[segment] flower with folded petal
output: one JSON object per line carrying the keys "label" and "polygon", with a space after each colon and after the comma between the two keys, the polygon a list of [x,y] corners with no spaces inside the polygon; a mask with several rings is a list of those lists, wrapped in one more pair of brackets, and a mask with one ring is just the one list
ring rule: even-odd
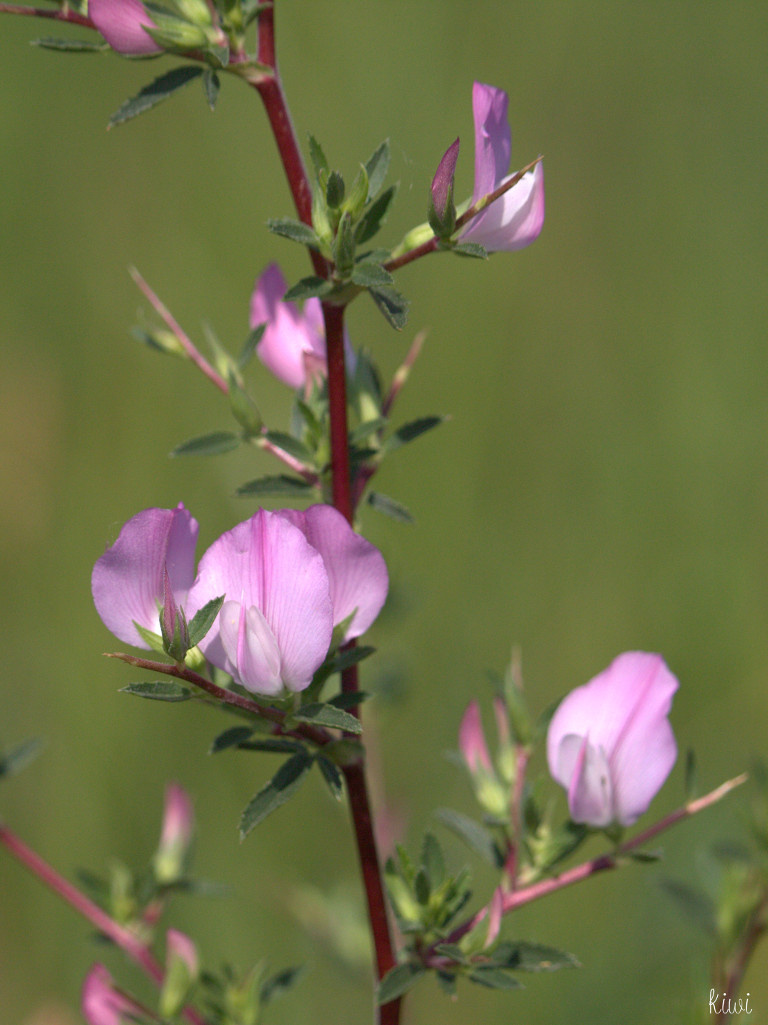
{"label": "flower with folded petal", "polygon": [[202,557],[197,578],[188,598],[189,616],[216,596],[227,598],[212,628],[199,645],[210,662],[230,673],[238,683],[255,693],[276,695],[285,688],[296,693],[306,688],[329,651],[334,626],[346,621],[354,612],[345,634],[345,641],[359,635],[370,625],[385,601],[388,584],[385,563],[378,550],[353,532],[342,515],[330,506],[315,506],[302,513],[286,510],[279,512],[258,511],[254,516],[222,535]]}
{"label": "flower with folded petal", "polygon": [[[312,380],[327,375],[327,363],[325,333],[321,305],[317,298],[309,298],[300,310],[296,304],[282,300],[287,288],[287,283],[277,264],[271,263],[256,281],[250,304],[250,325],[253,330],[264,323],[266,327],[257,348],[257,355],[264,365],[280,380],[293,389],[305,388]],[[354,356],[345,334],[345,347],[348,366],[352,366]]]}
{"label": "flower with folded petal", "polygon": [[102,965],[97,963],[91,969],[85,979],[82,990],[81,1005],[83,1016],[88,1025],[128,1025],[128,1023],[143,1019],[145,1009],[127,996],[114,988],[112,978],[108,970]]}
{"label": "flower with folded petal", "polygon": [[[479,212],[460,235],[460,241],[478,243],[488,251],[511,251],[525,247],[535,240],[542,230],[545,212],[543,166],[539,163],[513,186]],[[510,179],[511,134],[507,118],[508,96],[503,90],[475,82],[473,88],[473,111],[475,135],[475,178],[471,207],[481,201]],[[459,148],[455,141],[444,156],[433,184],[433,200],[436,187],[441,195],[447,186],[440,186],[440,168],[451,178]]]}
{"label": "flower with folded petal", "polygon": [[167,585],[177,607],[183,605],[195,576],[195,552],[198,530],[198,523],[180,503],[175,510],[152,508],[140,512],[125,524],[116,541],[96,562],[92,575],[92,591],[96,609],[107,628],[122,641],[144,648],[149,647],[136,630],[136,624],[156,634],[161,632],[159,609],[163,605]]}
{"label": "flower with folded petal", "polygon": [[157,27],[140,0],[89,0],[88,13],[95,26],[107,42],[115,51],[128,56],[135,56],[160,53],[162,49],[144,29]]}
{"label": "flower with folded petal", "polygon": [[671,771],[677,752],[675,738],[667,717],[678,682],[659,655],[629,651],[617,657],[610,666],[587,684],[572,691],[560,704],[550,723],[547,741],[547,756],[551,774],[567,791],[570,814],[573,821],[603,828],[615,823],[621,826],[631,825],[643,814]]}

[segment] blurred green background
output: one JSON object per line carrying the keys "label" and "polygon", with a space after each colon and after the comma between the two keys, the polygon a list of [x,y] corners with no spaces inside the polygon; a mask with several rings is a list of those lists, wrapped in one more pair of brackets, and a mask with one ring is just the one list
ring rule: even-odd
{"label": "blurred green background", "polygon": [[[389,135],[401,195],[383,237],[391,244],[425,216],[427,184],[447,144],[462,135],[457,195],[472,191],[472,79],[509,91],[514,167],[544,153],[548,208],[544,234],[530,249],[482,263],[434,256],[402,271],[397,282],[412,300],[409,326],[397,336],[365,300],[351,308],[350,333],[391,374],[418,329],[428,328],[426,348],[396,410],[399,419],[450,412],[451,422],[389,461],[376,484],[411,508],[417,524],[405,528],[367,510],[362,529],[386,554],[393,583],[391,606],[371,634],[381,653],[363,676],[402,681],[376,713],[387,788],[414,848],[428,826],[441,833],[457,868],[466,854],[430,817],[437,804],[473,810],[465,779],[445,758],[469,698],[490,696],[486,670],[504,668],[512,644],[520,645],[529,700],[537,711],[632,647],[662,652],[682,683],[671,714],[681,749],[696,748],[703,789],[741,771],[765,748],[768,672],[768,322],[767,311],[768,18],[764,3],[503,3],[280,0],[277,22],[282,73],[300,138],[316,134],[332,162],[349,174]],[[176,779],[193,793],[199,822],[197,872],[232,884],[227,900],[179,902],[173,923],[195,937],[207,962],[310,964],[304,984],[269,1012],[272,1025],[371,1020],[368,983],[308,937],[292,912],[302,886],[358,897],[347,819],[315,781],[240,846],[235,832],[239,811],[276,765],[265,756],[205,754],[221,722],[203,707],[151,705],[116,693],[136,675],[100,655],[115,646],[91,606],[91,565],[136,510],[185,502],[201,522],[201,549],[254,507],[230,496],[239,482],[276,469],[268,458],[239,453],[212,461],[168,461],[168,451],[190,436],[230,426],[224,403],[189,366],[154,355],[127,337],[144,303],[125,270],[134,263],[198,342],[206,319],[235,351],[245,338],[252,280],[274,258],[294,280],[308,271],[300,249],[267,233],[266,218],[293,213],[259,101],[244,85],[225,79],[216,114],[209,113],[197,84],[144,118],[106,134],[107,116],[169,62],[129,63],[111,55],[69,56],[29,48],[30,37],[84,34],[8,16],[2,19],[0,113],[0,561],[4,647],[0,694],[0,740],[9,747],[32,735],[47,739],[45,755],[0,794],[1,816],[60,871],[106,870],[113,858],[145,863],[157,840],[165,780]],[[697,879],[703,843],[738,829],[740,797],[667,834],[663,866],[630,868],[529,908],[507,924],[508,934],[563,946],[583,960],[582,971],[530,979],[518,995],[463,990],[453,1005],[424,982],[409,999],[406,1024],[683,1022],[689,1001],[704,999],[706,947],[660,892],[662,875]],[[129,988],[144,985],[115,952],[94,949],[87,926],[0,851],[0,1019],[14,1025],[75,1023],[82,977],[98,955]],[[258,364],[252,386],[270,426],[283,429],[291,397]],[[768,1020],[768,957],[763,949],[746,980],[757,1021]],[[681,802],[680,764],[651,809],[657,817]],[[491,880],[477,868],[477,896],[485,900]]]}

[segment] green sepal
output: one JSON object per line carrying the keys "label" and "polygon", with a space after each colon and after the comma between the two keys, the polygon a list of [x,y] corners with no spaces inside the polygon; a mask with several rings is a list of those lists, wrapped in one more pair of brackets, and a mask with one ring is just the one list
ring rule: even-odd
{"label": "green sepal", "polygon": [[211,111],[214,111],[220,90],[220,80],[214,69],[208,67],[203,70],[203,87],[206,99]]}
{"label": "green sepal", "polygon": [[37,757],[43,746],[43,741],[38,738],[31,738],[18,745],[6,754],[0,754],[0,778],[18,774]]}
{"label": "green sepal", "polygon": [[392,276],[380,263],[370,260],[364,260],[357,263],[352,270],[351,278],[352,282],[362,288],[385,287],[393,285],[394,280]]}
{"label": "green sepal", "polygon": [[286,802],[297,790],[312,766],[313,758],[303,749],[296,753],[283,764],[272,779],[254,796],[242,813],[239,829],[241,841],[268,815]]}
{"label": "green sepal", "polygon": [[263,421],[261,414],[256,404],[243,387],[234,372],[230,372],[228,380],[230,406],[236,419],[244,429],[248,436],[256,436],[261,432]]}
{"label": "green sepal", "polygon": [[206,635],[212,626],[225,600],[225,596],[223,595],[209,601],[197,611],[188,625],[190,647],[195,647]]}
{"label": "green sepal", "polygon": [[337,276],[343,280],[347,280],[353,272],[356,242],[355,237],[354,225],[352,217],[348,212],[344,212],[340,218],[332,250]]}
{"label": "green sepal", "polygon": [[440,822],[462,839],[468,847],[496,868],[502,868],[504,863],[504,857],[489,831],[473,819],[459,812],[449,808],[440,808],[434,814]]}
{"label": "green sepal", "polygon": [[382,449],[384,453],[388,454],[405,444],[410,443],[428,431],[444,423],[449,417],[432,415],[414,420],[402,425],[383,441]]}
{"label": "green sepal", "polygon": [[368,495],[366,501],[372,508],[385,515],[401,523],[412,525],[415,521],[409,510],[401,503],[391,497],[379,492],[371,491]]}
{"label": "green sepal", "polygon": [[315,276],[309,276],[302,279],[286,291],[283,297],[283,301],[302,301],[312,297],[321,298],[326,296],[333,290],[334,286],[332,282],[326,279]]}
{"label": "green sepal", "polygon": [[300,478],[283,474],[271,476],[265,476],[246,483],[237,488],[235,493],[237,497],[252,497],[273,494],[306,497],[313,487],[310,483]]}
{"label": "green sepal", "polygon": [[218,431],[193,438],[179,445],[170,453],[171,457],[185,456],[189,455],[198,456],[208,456],[224,454],[237,448],[241,442],[241,437],[233,432],[223,431]]}
{"label": "green sepal", "polygon": [[259,325],[250,331],[243,345],[243,347],[237,360],[238,370],[243,371],[252,360],[256,352],[258,345],[262,338],[268,325],[264,323]]}
{"label": "green sepal", "polygon": [[341,205],[344,199],[345,193],[345,184],[343,178],[339,172],[335,171],[331,171],[328,176],[325,191],[326,202],[331,209],[338,209]]}
{"label": "green sepal", "polygon": [[397,330],[401,330],[407,323],[408,301],[402,294],[392,287],[384,286],[382,287],[370,287],[369,292],[379,310],[391,326]]}
{"label": "green sepal", "polygon": [[194,696],[191,689],[176,681],[144,681],[130,684],[120,689],[120,693],[127,693],[144,698],[168,702],[179,702],[189,700]]}
{"label": "green sepal", "polygon": [[503,990],[517,989],[522,987],[522,983],[507,971],[491,966],[481,966],[474,969],[467,974],[467,978],[471,981],[489,988]]}
{"label": "green sepal", "polygon": [[389,168],[390,160],[390,153],[389,140],[385,139],[366,162],[365,167],[368,183],[367,200],[373,200],[378,195]]}
{"label": "green sepal", "polygon": [[387,189],[365,210],[356,226],[355,233],[356,243],[361,244],[372,238],[379,230],[385,221],[390,208],[398,189],[398,185],[394,184]]}
{"label": "green sepal", "polygon": [[423,966],[410,963],[397,965],[388,971],[382,979],[378,987],[376,997],[377,1002],[380,1006],[388,1003],[402,996],[427,972]]}
{"label": "green sepal", "polygon": [[122,124],[152,108],[203,74],[203,68],[186,65],[172,69],[145,86],[138,94],[124,103],[110,118],[108,124],[109,128]]}
{"label": "green sepal", "polygon": [[367,171],[365,165],[360,165],[360,168],[346,197],[342,205],[343,211],[349,214],[353,222],[357,223],[363,211],[369,195],[369,180]]}
{"label": "green sepal", "polygon": [[133,625],[144,642],[148,645],[151,650],[161,654],[165,654],[165,649],[162,637],[133,620]]}
{"label": "green sepal", "polygon": [[450,251],[458,255],[471,258],[487,260],[489,254],[485,248],[478,243],[468,242],[459,242],[450,246]]}
{"label": "green sepal", "polygon": [[344,789],[344,777],[340,770],[334,762],[329,759],[319,755],[316,760],[320,772],[332,796],[337,800],[341,800]]}
{"label": "green sepal", "polygon": [[62,52],[99,52],[108,51],[110,48],[106,42],[96,42],[88,40],[64,39],[45,37],[31,40],[31,45],[46,49]]}
{"label": "green sepal", "polygon": [[338,706],[319,702],[315,702],[303,706],[290,716],[290,720],[323,727],[341,729],[346,732],[358,735],[362,733],[362,726],[357,718]]}
{"label": "green sepal", "polygon": [[444,881],[446,876],[445,863],[441,846],[432,833],[427,832],[424,837],[422,845],[421,861],[432,890],[438,889]]}
{"label": "green sepal", "polygon": [[300,221],[289,218],[276,218],[267,220],[267,227],[272,233],[317,250],[321,250],[321,241],[313,228]]}

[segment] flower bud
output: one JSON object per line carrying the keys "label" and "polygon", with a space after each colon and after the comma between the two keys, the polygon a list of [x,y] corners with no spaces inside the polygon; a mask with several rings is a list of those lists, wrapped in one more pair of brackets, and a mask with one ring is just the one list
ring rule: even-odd
{"label": "flower bud", "polygon": [[199,960],[197,950],[192,940],[184,934],[176,930],[168,929],[166,939],[166,969],[160,996],[159,1011],[164,1019],[170,1019],[179,1013],[189,998],[192,989],[196,983],[199,972]]}
{"label": "flower bud", "polygon": [[179,784],[171,783],[166,787],[165,805],[160,843],[153,859],[153,870],[157,882],[162,885],[167,885],[177,881],[185,875],[191,846],[194,824],[194,815],[191,801],[186,791]]}

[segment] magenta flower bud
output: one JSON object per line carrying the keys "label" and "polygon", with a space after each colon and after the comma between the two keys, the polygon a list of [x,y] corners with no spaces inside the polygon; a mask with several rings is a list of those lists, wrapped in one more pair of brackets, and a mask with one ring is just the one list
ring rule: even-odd
{"label": "magenta flower bud", "polygon": [[[250,325],[253,330],[261,324],[267,324],[256,351],[260,360],[278,379],[293,389],[305,388],[313,379],[327,376],[327,362],[324,326],[320,301],[315,298],[308,299],[300,310],[296,304],[282,300],[288,285],[276,263],[269,265],[256,281],[250,304]],[[345,334],[345,347],[348,367],[353,368],[354,358],[348,339]]]}
{"label": "magenta flower bud", "polygon": [[197,578],[188,596],[189,617],[213,598],[224,595],[226,599],[217,620],[199,645],[210,662],[230,673],[237,682],[254,693],[277,695],[285,688],[296,693],[305,689],[328,653],[334,627],[355,612],[344,638],[358,637],[374,620],[385,600],[388,584],[385,562],[377,549],[355,533],[340,513],[328,506],[315,506],[302,513],[290,510],[271,512],[263,510],[218,538],[201,559]]}
{"label": "magenta flower bud", "polygon": [[174,1018],[181,1010],[187,1000],[199,974],[199,960],[196,946],[190,938],[177,930],[169,929],[166,935],[166,958],[165,975],[160,997],[159,1010],[164,1020]]}
{"label": "magenta flower bud", "polygon": [[[517,183],[478,214],[461,235],[461,241],[479,243],[488,251],[511,251],[525,247],[535,240],[542,230],[544,219],[544,190],[542,166],[540,162]],[[508,95],[502,90],[475,82],[473,88],[473,111],[475,134],[475,176],[472,206],[493,192],[508,179],[511,149],[511,135],[507,119]]]}
{"label": "magenta flower bud", "polygon": [[165,605],[164,582],[167,573],[174,602],[178,606],[183,606],[195,576],[195,552],[198,530],[197,522],[181,503],[173,510],[153,508],[140,512],[124,525],[116,541],[96,562],[92,575],[92,594],[97,611],[107,628],[122,641],[144,648],[150,647],[139,635],[134,623],[156,634],[162,633],[158,609]]}
{"label": "magenta flower bud", "polygon": [[156,880],[162,884],[172,883],[184,875],[194,830],[194,815],[192,803],[188,794],[179,784],[171,783],[166,787],[165,802],[160,843],[152,861]]}
{"label": "magenta flower bud", "polygon": [[81,1009],[87,1025],[126,1025],[137,1020],[143,1020],[145,1009],[130,998],[114,988],[111,975],[103,965],[97,963],[91,968],[84,982],[81,997]]}
{"label": "magenta flower bud", "polygon": [[156,27],[140,0],[89,0],[88,13],[95,26],[112,48],[123,55],[132,56],[161,53],[162,49],[145,30],[145,27]]}
{"label": "magenta flower bud", "polygon": [[570,814],[573,821],[603,828],[615,823],[624,826],[631,825],[643,814],[671,771],[677,752],[675,738],[667,717],[678,682],[659,655],[640,652],[627,652],[617,657],[610,666],[587,684],[572,691],[560,704],[550,724],[547,740],[547,757],[551,774],[567,791]]}
{"label": "magenta flower bud", "polygon": [[473,700],[466,709],[459,728],[459,749],[471,775],[476,775],[479,771],[484,770],[489,773],[493,771],[490,757],[484,734],[478,701]]}
{"label": "magenta flower bud", "polygon": [[[453,211],[453,217],[446,218],[453,206],[453,191],[455,170],[459,152],[460,141],[458,137],[446,151],[441,159],[431,184],[431,196],[434,215],[438,226],[445,225],[445,234],[450,235],[455,222],[455,207]],[[453,220],[453,224],[445,222]]]}

